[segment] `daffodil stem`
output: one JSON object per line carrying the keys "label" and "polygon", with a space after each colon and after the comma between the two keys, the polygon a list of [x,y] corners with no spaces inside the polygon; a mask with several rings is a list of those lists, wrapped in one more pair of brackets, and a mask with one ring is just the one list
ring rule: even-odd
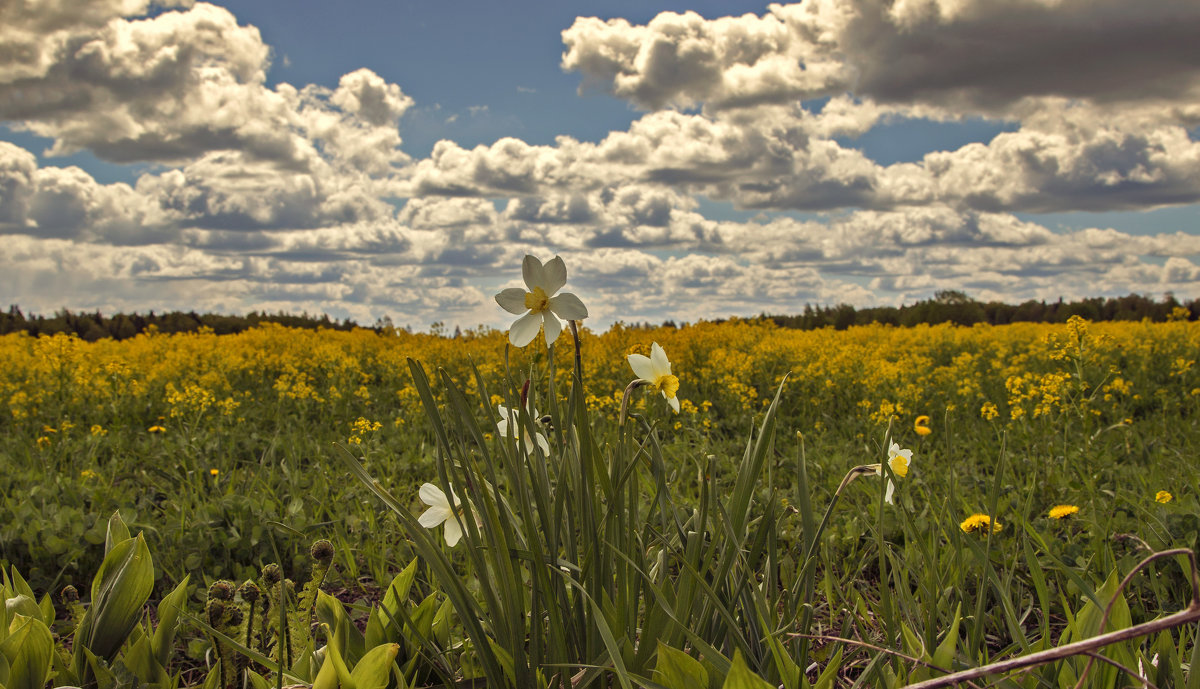
{"label": "daffodil stem", "polygon": [[650,381],[639,378],[630,382],[623,393],[618,420],[618,427],[623,427],[627,414],[629,400],[634,390],[640,386],[650,384]]}

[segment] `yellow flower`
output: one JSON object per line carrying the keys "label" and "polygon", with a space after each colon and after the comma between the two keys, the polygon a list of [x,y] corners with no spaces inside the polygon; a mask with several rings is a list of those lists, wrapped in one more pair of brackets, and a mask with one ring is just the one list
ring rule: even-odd
{"label": "yellow flower", "polygon": [[42,432],[46,434],[52,434],[57,433],[57,429],[47,425],[43,425]]}
{"label": "yellow flower", "polygon": [[1160,490],[1156,493],[1155,498],[1156,502],[1162,504],[1167,504],[1173,500],[1173,495],[1167,491],[1163,490]]}
{"label": "yellow flower", "polygon": [[1048,513],[1048,518],[1059,520],[1075,514],[1079,511],[1079,507],[1074,505],[1064,504],[1053,506]]}
{"label": "yellow flower", "polygon": [[993,534],[1002,531],[1002,525],[998,522],[993,522],[991,518],[987,515],[976,512],[960,523],[960,527],[964,533],[971,533],[978,530],[985,531],[990,529]]}
{"label": "yellow flower", "polygon": [[101,437],[108,434],[108,430],[104,428],[98,424],[93,424],[90,429],[90,434],[93,436]]}
{"label": "yellow flower", "polygon": [[51,444],[50,438],[46,436],[41,436],[36,439],[36,444],[39,449],[47,447]]}
{"label": "yellow flower", "polygon": [[932,432],[929,426],[930,418],[926,415],[919,415],[914,422],[914,430],[918,435],[923,436],[929,435]]}
{"label": "yellow flower", "polygon": [[147,429],[149,433],[165,433],[166,429],[159,425],[153,425]]}
{"label": "yellow flower", "polygon": [[999,416],[999,411],[996,405],[991,402],[985,402],[981,408],[981,417],[987,420],[991,420]]}
{"label": "yellow flower", "polygon": [[97,474],[93,470],[85,469],[80,472],[80,478],[96,478]]}
{"label": "yellow flower", "polygon": [[219,469],[215,468],[213,468],[209,470],[209,472],[212,477],[217,477],[220,473]]}
{"label": "yellow flower", "polygon": [[[897,443],[891,443],[888,452],[888,464],[893,474],[900,478],[906,478],[912,459],[912,451],[908,449],[901,449]],[[894,485],[889,478],[884,501],[889,504],[893,504]],[[882,464],[874,464],[868,466],[874,469],[876,475],[883,475]]]}

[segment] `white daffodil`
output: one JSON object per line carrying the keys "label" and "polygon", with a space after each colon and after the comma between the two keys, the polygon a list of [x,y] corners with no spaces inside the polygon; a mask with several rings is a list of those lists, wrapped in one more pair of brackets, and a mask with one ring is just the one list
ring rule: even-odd
{"label": "white daffodil", "polygon": [[431,529],[445,523],[444,535],[447,545],[451,547],[455,546],[461,538],[463,533],[462,528],[454,513],[462,514],[461,502],[451,489],[450,498],[437,486],[431,483],[425,483],[420,487],[419,494],[420,500],[429,507],[417,518],[421,526]]}
{"label": "white daffodil", "polygon": [[[906,477],[912,461],[912,451],[908,449],[901,449],[897,443],[891,443],[888,453],[888,464],[893,474],[900,478]],[[893,504],[894,484],[889,478],[884,501],[889,504]],[[876,475],[882,475],[882,465],[874,465]]]}
{"label": "white daffodil", "polygon": [[677,377],[671,374],[671,366],[663,349],[659,344],[652,343],[650,358],[640,354],[629,354],[627,359],[635,374],[640,379],[644,380],[655,390],[661,392],[664,397],[677,414],[680,410],[680,405],[676,395],[679,387],[679,382]]}
{"label": "white daffodil", "polygon": [[[550,449],[546,438],[540,433],[535,432],[533,438],[528,437],[520,425],[517,410],[508,408],[500,404],[498,408],[501,418],[497,425],[497,431],[500,437],[506,438],[511,430],[514,439],[522,442],[526,454],[533,454],[535,441],[545,455],[549,456]],[[531,419],[539,419],[540,415],[534,409]]]}
{"label": "white daffodil", "polygon": [[497,303],[511,314],[524,314],[514,322],[510,329],[509,340],[514,346],[523,347],[533,341],[540,327],[544,330],[547,346],[552,345],[563,329],[559,318],[578,321],[588,316],[587,309],[577,296],[572,293],[555,294],[566,284],[566,267],[561,257],[556,256],[544,265],[535,256],[525,255],[522,266],[523,279],[529,291],[519,288],[506,288],[495,296]]}

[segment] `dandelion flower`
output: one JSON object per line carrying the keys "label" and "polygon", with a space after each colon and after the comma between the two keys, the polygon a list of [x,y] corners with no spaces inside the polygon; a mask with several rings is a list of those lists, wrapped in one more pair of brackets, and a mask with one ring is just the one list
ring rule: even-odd
{"label": "dandelion flower", "polygon": [[1155,496],[1155,502],[1162,504],[1167,504],[1173,500],[1173,495],[1167,491],[1163,490],[1159,490]]}
{"label": "dandelion flower", "polygon": [[1061,504],[1051,508],[1048,513],[1048,517],[1056,520],[1060,520],[1075,514],[1079,511],[1079,507],[1074,505],[1066,504]]}
{"label": "dandelion flower", "polygon": [[671,365],[662,347],[656,342],[651,345],[651,353],[649,357],[639,354],[629,354],[627,359],[635,374],[638,378],[647,382],[656,391],[661,392],[668,403],[677,414],[680,410],[680,404],[676,395],[679,388],[679,382],[677,377],[671,373]]}
{"label": "dandelion flower", "polygon": [[220,471],[216,468],[213,468],[209,470],[209,472],[210,476],[215,477],[219,476]]}
{"label": "dandelion flower", "polygon": [[523,259],[522,274],[528,291],[520,288],[507,288],[495,295],[496,302],[508,312],[522,316],[514,322],[509,331],[509,340],[515,346],[524,347],[534,340],[539,329],[543,329],[547,346],[551,346],[561,333],[562,325],[559,319],[580,320],[588,316],[587,309],[577,296],[572,293],[555,294],[566,284],[566,267],[561,257],[556,256],[544,265],[535,256],[527,255]]}
{"label": "dandelion flower", "polygon": [[157,424],[151,426],[147,429],[149,433],[165,433],[166,429],[162,426]]}
{"label": "dandelion flower", "polygon": [[998,522],[993,522],[991,518],[987,515],[976,512],[960,523],[961,530],[966,533],[971,533],[977,531],[985,532],[990,528],[991,533],[999,533],[1002,529],[1002,525]]}
{"label": "dandelion flower", "polygon": [[429,507],[418,517],[418,523],[423,527],[432,529],[445,523],[444,535],[447,546],[454,547],[462,537],[462,528],[456,516],[462,514],[461,502],[452,489],[449,497],[438,487],[431,483],[425,483],[420,487],[419,494],[420,500]]}
{"label": "dandelion flower", "polygon": [[[497,432],[501,438],[507,438],[510,430],[514,439],[520,441],[526,454],[533,454],[535,444],[540,447],[543,453],[548,456],[550,452],[549,445],[546,438],[540,433],[535,432],[533,438],[526,436],[520,424],[517,410],[508,408],[502,405],[498,405],[498,410],[501,416],[500,420],[497,424]],[[537,420],[540,416],[535,409],[530,417]]]}
{"label": "dandelion flower", "polygon": [[929,416],[925,415],[918,415],[914,422],[914,430],[917,435],[922,436],[927,436],[932,432],[929,426],[930,420]]}
{"label": "dandelion flower", "polygon": [[[901,449],[897,443],[891,443],[889,448],[887,461],[892,473],[901,479],[906,477],[912,461],[912,451],[908,449]],[[889,479],[885,495],[885,503],[893,504],[894,483]],[[872,465],[875,470],[876,475],[883,475],[882,464]]]}

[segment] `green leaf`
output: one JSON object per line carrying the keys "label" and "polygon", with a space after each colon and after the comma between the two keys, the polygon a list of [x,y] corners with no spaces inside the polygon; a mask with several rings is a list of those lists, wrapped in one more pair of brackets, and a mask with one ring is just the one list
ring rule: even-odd
{"label": "green leaf", "polygon": [[708,686],[708,674],[701,663],[684,652],[667,646],[660,639],[658,643],[656,664],[651,679],[669,689],[689,689]]}
{"label": "green leaf", "polygon": [[123,521],[117,510],[110,518],[107,526],[105,544],[105,551],[106,557],[116,545],[129,539],[131,535],[128,528]]}
{"label": "green leaf", "polygon": [[[335,643],[328,643],[325,648],[324,660],[314,680],[312,689],[356,689],[356,685]],[[333,633],[326,624],[322,623],[327,637],[332,639]]]}
{"label": "green leaf", "polygon": [[957,652],[957,646],[959,639],[958,631],[961,619],[961,601],[956,609],[952,623],[944,638],[934,651],[931,664],[949,671],[953,671],[952,664]]}
{"label": "green leaf", "polygon": [[[174,638],[177,630],[180,613],[186,606],[187,596],[187,590],[190,574],[187,574],[172,592],[163,598],[157,609],[159,622],[154,631],[150,644],[152,654],[159,666],[165,669],[173,651]],[[165,677],[159,677],[156,681],[162,682]]]}
{"label": "green leaf", "polygon": [[42,689],[45,685],[51,666],[54,649],[53,638],[49,629],[41,620],[39,616],[29,616],[17,613],[12,619],[12,631],[0,646],[0,654],[6,659],[8,666],[8,676],[3,685],[8,689]]}
{"label": "green leaf", "polygon": [[772,685],[761,678],[748,668],[739,650],[735,649],[729,673],[726,676],[722,689],[775,689]]}
{"label": "green leaf", "polygon": [[105,661],[111,661],[137,623],[153,587],[153,569],[149,549],[140,533],[136,538],[127,539],[113,546],[94,577],[91,590],[92,602],[75,637],[77,670],[81,670],[86,661],[80,650],[85,649]]}
{"label": "green leaf", "polygon": [[357,689],[384,689],[388,684],[396,656],[400,648],[399,644],[391,643],[377,646],[368,651],[356,664],[351,674]]}
{"label": "green leaf", "polygon": [[839,646],[833,657],[829,661],[813,685],[813,689],[833,689],[841,663],[843,648]]}

